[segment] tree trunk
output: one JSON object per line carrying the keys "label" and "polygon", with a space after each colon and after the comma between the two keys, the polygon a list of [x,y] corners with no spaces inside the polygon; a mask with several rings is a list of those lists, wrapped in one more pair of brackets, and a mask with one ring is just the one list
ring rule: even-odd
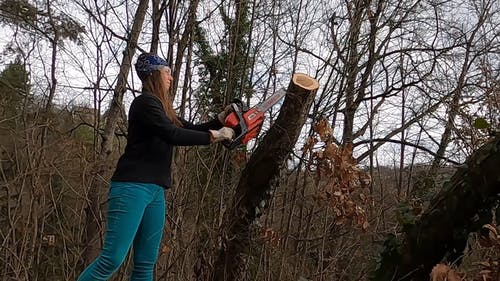
{"label": "tree trunk", "polygon": [[469,233],[479,231],[485,223],[491,223],[491,210],[499,198],[498,193],[500,189],[500,178],[497,173],[500,166],[500,134],[497,135],[473,154],[462,167],[457,170],[449,182],[445,183],[442,190],[432,201],[430,206],[423,214],[420,219],[413,224],[403,225],[404,238],[400,244],[395,237],[386,241],[386,248],[383,254],[381,263],[372,280],[428,280],[432,267],[438,263],[444,258],[450,262],[455,262],[461,255],[465,247]]}
{"label": "tree trunk", "polygon": [[160,0],[152,0],[152,25],[153,23],[152,32],[152,38],[150,46],[150,52],[155,54],[158,52],[160,31],[161,19],[163,13],[165,9],[165,7],[163,4],[160,8]]}
{"label": "tree trunk", "polygon": [[355,102],[356,90],[356,79],[360,71],[359,66],[360,55],[358,51],[361,26],[365,9],[363,1],[353,1],[353,5],[348,5],[352,13],[352,18],[350,18],[349,35],[349,49],[346,70],[347,74],[346,81],[347,86],[345,92],[345,108],[343,112],[344,116],[343,127],[342,144],[346,145],[348,144],[352,144],[354,127],[354,119],[357,107]]}
{"label": "tree trunk", "polygon": [[100,248],[100,228],[99,191],[102,187],[103,183],[102,178],[109,174],[109,165],[111,153],[113,149],[113,144],[115,129],[121,113],[123,98],[126,88],[127,78],[131,67],[132,59],[137,46],[137,42],[143,23],[148,6],[148,0],[141,0],[138,5],[133,24],[124,53],[114,92],[113,98],[111,102],[103,134],[103,139],[100,152],[98,156],[90,189],[88,195],[88,205],[86,209],[85,241],[87,246],[85,250],[84,257],[86,265],[98,255]]}
{"label": "tree trunk", "polygon": [[470,36],[467,40],[465,46],[465,57],[462,66],[461,72],[458,79],[456,87],[453,92],[453,96],[450,104],[448,116],[444,131],[441,138],[436,155],[432,163],[429,173],[429,177],[433,180],[436,176],[442,159],[447,159],[444,157],[447,148],[451,141],[452,134],[455,130],[455,120],[460,111],[463,92],[467,85],[467,75],[469,74],[472,63],[479,57],[474,55],[474,47],[477,33],[483,26],[485,22],[485,18],[483,15],[488,12],[484,10]]}
{"label": "tree trunk", "polygon": [[212,271],[208,280],[214,281],[231,280],[238,280],[241,270],[245,263],[243,255],[248,249],[252,231],[251,224],[261,215],[263,203],[270,199],[270,194],[276,183],[282,165],[288,155],[292,150],[297,140],[319,85],[315,79],[303,74],[295,74],[289,86],[287,95],[277,118],[256,150],[252,155],[242,174],[230,208],[225,212],[222,233],[222,245],[220,249]]}
{"label": "tree trunk", "polygon": [[248,15],[249,5],[249,1],[239,0],[235,0],[235,4],[236,8],[234,22],[231,24],[229,32],[229,57],[227,69],[227,86],[225,94],[224,102],[222,106],[230,101],[235,97],[240,96],[235,92],[239,90],[243,94],[245,82],[247,75],[247,71],[244,67],[248,56],[246,56],[246,43],[244,39],[247,35],[249,31]]}
{"label": "tree trunk", "polygon": [[[191,41],[192,36],[194,32],[196,25],[197,10],[199,5],[199,0],[190,0],[187,14],[187,18],[182,36],[181,34],[176,35],[181,37],[178,39],[177,50],[175,60],[171,64],[174,70],[173,75],[173,79],[171,87],[172,94],[176,94],[179,83],[180,76],[181,72],[181,68],[184,61],[184,57],[186,49]],[[186,65],[186,67],[190,67],[190,65]]]}

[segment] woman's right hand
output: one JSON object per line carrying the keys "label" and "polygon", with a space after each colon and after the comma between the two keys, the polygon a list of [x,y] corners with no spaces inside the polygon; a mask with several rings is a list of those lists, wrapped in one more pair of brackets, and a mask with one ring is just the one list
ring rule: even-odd
{"label": "woman's right hand", "polygon": [[211,134],[211,142],[214,143],[219,142],[224,140],[228,140],[229,141],[233,139],[235,133],[233,129],[228,127],[222,127],[221,129],[217,130],[209,130],[210,136]]}

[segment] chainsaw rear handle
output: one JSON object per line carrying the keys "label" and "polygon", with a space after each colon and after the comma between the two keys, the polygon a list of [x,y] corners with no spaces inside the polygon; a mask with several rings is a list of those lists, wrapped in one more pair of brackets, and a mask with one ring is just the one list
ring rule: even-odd
{"label": "chainsaw rear handle", "polygon": [[[242,109],[243,105],[240,100],[235,100],[231,105],[233,112],[227,116],[225,121],[224,126],[232,128],[235,132],[235,137],[230,141],[222,141],[222,144],[227,148],[231,150],[237,146],[242,143],[242,141],[246,134],[248,130],[243,114]],[[239,107],[238,102],[240,105]]]}

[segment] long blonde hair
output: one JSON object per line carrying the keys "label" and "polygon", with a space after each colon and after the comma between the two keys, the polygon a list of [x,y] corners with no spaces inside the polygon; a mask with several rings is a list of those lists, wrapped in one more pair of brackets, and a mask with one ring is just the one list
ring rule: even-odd
{"label": "long blonde hair", "polygon": [[143,82],[143,90],[144,90],[154,95],[159,98],[162,104],[164,110],[168,118],[178,127],[182,127],[182,124],[177,116],[173,107],[173,100],[172,95],[169,94],[169,90],[166,86],[163,79],[161,77],[160,71],[153,71]]}

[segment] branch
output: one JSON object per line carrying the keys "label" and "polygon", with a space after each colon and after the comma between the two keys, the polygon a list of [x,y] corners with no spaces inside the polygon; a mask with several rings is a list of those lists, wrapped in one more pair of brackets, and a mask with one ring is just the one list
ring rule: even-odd
{"label": "branch", "polygon": [[393,143],[402,144],[413,147],[426,152],[435,157],[437,157],[457,166],[462,165],[461,163],[455,161],[445,157],[437,155],[438,154],[434,152],[427,148],[410,142],[398,140],[396,140],[388,138],[374,138],[376,139],[367,140],[363,140],[355,143],[352,145],[356,146],[369,143],[372,142],[382,142],[382,144],[388,142]]}

